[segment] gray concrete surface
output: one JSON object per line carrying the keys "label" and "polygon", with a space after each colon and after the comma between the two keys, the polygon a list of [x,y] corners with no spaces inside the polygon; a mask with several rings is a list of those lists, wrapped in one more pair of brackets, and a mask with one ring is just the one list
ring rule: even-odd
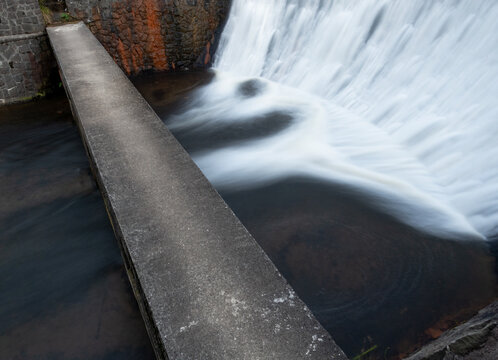
{"label": "gray concrete surface", "polygon": [[199,170],[188,155],[86,27],[81,23],[47,29],[78,124],[125,258],[128,272],[158,358],[165,359],[346,359],[344,354],[286,282],[262,250]]}

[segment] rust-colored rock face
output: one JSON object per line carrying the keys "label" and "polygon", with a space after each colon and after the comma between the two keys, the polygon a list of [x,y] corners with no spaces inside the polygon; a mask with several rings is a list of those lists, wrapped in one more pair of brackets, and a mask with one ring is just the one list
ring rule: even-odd
{"label": "rust-colored rock face", "polygon": [[210,63],[217,39],[228,12],[230,0],[85,0],[87,1],[66,0],[69,11],[74,16],[85,21],[91,30],[127,74],[136,74],[145,70],[172,70],[206,66]]}

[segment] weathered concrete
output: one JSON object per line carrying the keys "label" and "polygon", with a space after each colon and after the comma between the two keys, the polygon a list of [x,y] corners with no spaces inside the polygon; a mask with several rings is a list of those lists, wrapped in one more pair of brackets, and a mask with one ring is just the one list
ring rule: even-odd
{"label": "weathered concrete", "polygon": [[461,325],[444,333],[441,337],[425,346],[414,354],[406,358],[406,360],[497,360],[498,358],[498,301],[480,311],[475,317]]}
{"label": "weathered concrete", "polygon": [[110,215],[115,232],[120,242],[130,278],[158,358],[185,359],[347,359],[343,353],[289,286],[262,250],[209,183],[188,155],[86,27],[82,23],[47,29],[61,70],[63,81]]}

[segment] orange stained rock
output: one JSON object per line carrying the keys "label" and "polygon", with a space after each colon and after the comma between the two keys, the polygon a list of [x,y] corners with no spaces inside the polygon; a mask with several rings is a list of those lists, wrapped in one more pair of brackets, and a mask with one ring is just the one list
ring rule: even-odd
{"label": "orange stained rock", "polygon": [[207,45],[206,46],[206,54],[204,60],[204,65],[207,65],[211,59],[210,50],[211,45],[211,41],[208,41]]}
{"label": "orange stained rock", "polygon": [[127,74],[131,74],[131,69],[128,62],[128,57],[121,39],[118,39],[118,43],[117,47],[118,53],[120,57],[121,63],[123,67]]}
{"label": "orange stained rock", "polygon": [[[195,58],[205,52],[200,62],[207,66],[211,60],[211,54],[214,38],[205,38],[208,33],[212,34],[218,23],[218,17],[213,6],[206,9],[201,5],[196,8],[186,5],[183,1],[179,2],[160,0],[114,0],[111,6],[111,16],[106,12],[101,13],[100,9],[101,5],[97,5],[92,8],[89,26],[92,31],[113,57],[118,65],[128,74],[135,74],[147,69],[162,70],[175,69],[178,56],[191,56],[189,55],[179,55],[183,48],[176,49],[170,44],[171,49],[166,47],[166,33],[171,39],[171,33],[178,32],[183,35],[188,34],[186,38],[181,40],[183,46],[189,50]],[[174,51],[168,56],[167,50]],[[82,19],[84,14],[79,14]]]}
{"label": "orange stained rock", "polygon": [[[144,50],[142,44],[133,42],[130,34],[131,48],[131,58],[134,72],[137,73],[141,70],[145,68]],[[133,28],[136,36],[143,33],[143,28],[142,21],[139,14],[136,13],[135,8],[132,8],[131,15],[133,19]],[[141,0],[137,0],[138,2],[137,6],[141,6]]]}
{"label": "orange stained rock", "polygon": [[441,336],[443,332],[444,331],[438,328],[430,328],[426,330],[425,333],[432,338],[435,339]]}
{"label": "orange stained rock", "polygon": [[145,68],[145,59],[144,52],[143,48],[139,45],[133,45],[132,48],[132,59],[134,67],[134,71],[138,73],[140,70]]}
{"label": "orange stained rock", "polygon": [[148,33],[146,50],[153,63],[155,69],[160,70],[168,70],[168,65],[165,46],[163,38],[161,34],[161,20],[160,16],[161,12],[157,2],[157,0],[145,0],[144,2],[146,13]]}

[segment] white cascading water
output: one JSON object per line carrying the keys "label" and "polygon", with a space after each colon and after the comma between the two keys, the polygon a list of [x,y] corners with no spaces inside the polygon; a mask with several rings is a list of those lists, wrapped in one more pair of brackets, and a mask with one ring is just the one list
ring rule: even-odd
{"label": "white cascading water", "polygon": [[[419,229],[438,236],[456,238],[484,238],[498,234],[498,0],[234,0],[215,60],[216,75],[212,83],[198,91],[196,99],[183,114],[173,117],[170,124],[173,130],[194,131],[216,130],[234,122],[250,122],[259,116],[279,112],[292,116],[293,121],[287,128],[275,134],[193,154],[195,160],[210,180],[219,188],[250,188],[292,176],[308,176],[351,187],[376,204],[382,210]],[[254,96],[241,96],[240,86],[250,79],[257,79]]]}

